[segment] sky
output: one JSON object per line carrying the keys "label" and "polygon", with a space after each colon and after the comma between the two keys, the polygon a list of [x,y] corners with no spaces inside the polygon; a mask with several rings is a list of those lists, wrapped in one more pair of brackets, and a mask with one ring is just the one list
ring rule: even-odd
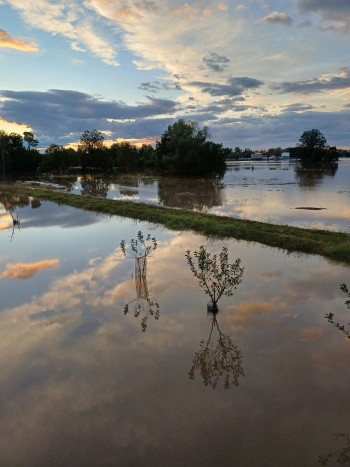
{"label": "sky", "polygon": [[186,3],[176,0],[0,0],[0,130],[19,133],[33,131],[42,149],[51,144],[67,145],[77,143],[84,131],[96,129],[102,132],[107,143],[124,140],[134,144],[153,144],[171,124],[180,118],[197,122],[200,127],[209,126],[210,140],[225,146],[257,149],[296,146],[302,133],[311,129],[320,129],[330,146],[350,149],[350,0],[272,0],[218,1],[200,0]]}

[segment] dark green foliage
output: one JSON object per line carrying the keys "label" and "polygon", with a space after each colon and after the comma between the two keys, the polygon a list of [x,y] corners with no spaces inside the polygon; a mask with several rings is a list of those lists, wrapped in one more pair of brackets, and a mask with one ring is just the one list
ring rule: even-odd
{"label": "dark green foliage", "polygon": [[[344,333],[347,338],[350,338],[350,329],[346,329],[345,325],[343,323],[342,325],[337,322],[334,321],[334,313],[330,312],[325,314],[325,318],[329,321],[328,322],[332,324],[337,328]],[[340,289],[347,295],[348,299],[348,300],[345,301],[345,304],[349,310],[350,308],[350,293],[346,284],[344,283],[340,285]],[[348,326],[350,326],[350,323],[348,323]]]}
{"label": "dark green foliage", "polygon": [[113,162],[109,150],[104,149],[104,137],[100,131],[96,130],[87,130],[82,133],[80,140],[80,143],[78,147],[78,151],[80,155],[80,160],[81,166],[83,170],[87,170],[91,169],[94,170],[98,169],[105,170],[109,170],[113,167]]}
{"label": "dark green foliage", "polygon": [[136,146],[132,145],[128,142],[121,142],[112,144],[110,150],[113,156],[113,165],[121,169],[126,170],[134,169],[138,168],[139,155]]}
{"label": "dark green foliage", "polygon": [[156,153],[161,167],[169,172],[185,175],[196,175],[214,173],[219,173],[225,170],[225,159],[231,150],[225,149],[222,145],[207,141],[209,134],[208,128],[199,129],[197,124],[191,121],[186,121],[179,119],[163,133],[161,140],[156,142]]}
{"label": "dark green foliage", "polygon": [[141,231],[138,231],[136,239],[131,239],[129,249],[126,249],[126,243],[123,239],[120,244],[121,250],[125,256],[135,258],[139,258],[152,256],[157,247],[157,241],[155,237],[151,237],[149,233],[145,239]]}
{"label": "dark green foliage", "polygon": [[304,132],[299,139],[298,148],[296,155],[305,163],[332,163],[338,160],[338,153],[336,147],[328,147],[326,139],[324,136],[318,129],[312,129]]}
{"label": "dark green foliage", "polygon": [[39,142],[36,138],[35,140],[34,134],[30,132],[24,132],[23,135],[24,135],[23,138],[24,140],[27,144],[27,149],[33,149],[38,146]]}
{"label": "dark green foliage", "polygon": [[[193,258],[189,249],[185,256],[190,267],[192,273],[198,280],[200,287],[204,288],[205,293],[209,295],[213,307],[213,311],[217,313],[217,301],[223,296],[233,296],[233,291],[241,283],[244,270],[240,265],[241,261],[238,257],[234,263],[228,263],[228,251],[227,247],[223,247],[219,255],[214,254],[213,256],[201,245],[198,251],[194,251]],[[197,262],[197,267],[193,262],[195,257]]]}
{"label": "dark green foliage", "polygon": [[0,168],[2,175],[12,172],[20,172],[35,171],[40,163],[41,163],[42,157],[34,147],[38,144],[38,141],[34,139],[33,133],[26,132],[27,149],[24,145],[24,139],[20,134],[14,133],[7,133],[1,130],[0,131]]}

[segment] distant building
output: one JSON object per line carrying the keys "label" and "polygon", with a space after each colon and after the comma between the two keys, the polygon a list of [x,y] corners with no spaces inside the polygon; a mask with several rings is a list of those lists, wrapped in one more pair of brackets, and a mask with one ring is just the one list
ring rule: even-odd
{"label": "distant building", "polygon": [[290,157],[290,153],[288,152],[282,152],[281,155],[281,159],[286,159]]}
{"label": "distant building", "polygon": [[254,153],[252,153],[251,156],[251,160],[262,160],[263,156],[262,158],[262,153],[258,152]]}

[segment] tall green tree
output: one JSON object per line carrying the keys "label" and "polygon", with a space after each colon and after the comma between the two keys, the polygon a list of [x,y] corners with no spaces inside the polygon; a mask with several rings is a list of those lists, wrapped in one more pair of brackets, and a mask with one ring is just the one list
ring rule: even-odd
{"label": "tall green tree", "polygon": [[78,147],[78,150],[82,152],[87,153],[95,151],[103,148],[104,140],[105,139],[101,132],[95,129],[93,130],[86,130],[82,133]]}
{"label": "tall green tree", "polygon": [[330,163],[335,161],[338,159],[338,155],[337,151],[335,147],[328,147],[326,139],[319,129],[313,129],[303,132],[297,145],[298,149],[297,152],[297,156],[301,158],[302,162],[311,163],[319,162]]}
{"label": "tall green tree", "polygon": [[156,144],[156,153],[161,166],[165,169],[179,174],[190,175],[212,173],[216,173],[225,169],[225,157],[227,153],[222,146],[208,141],[209,133],[208,127],[204,127],[200,129],[197,123],[190,121],[179,119],[164,132],[161,138]]}
{"label": "tall green tree", "polygon": [[126,141],[122,142],[111,144],[111,152],[113,153],[115,165],[122,169],[128,170],[130,169],[134,169],[138,167],[138,152],[136,146],[133,145]]}
{"label": "tall green tree", "polygon": [[24,140],[27,144],[27,149],[31,150],[32,149],[36,148],[38,146],[39,142],[35,137],[33,133],[29,132],[24,132],[23,135],[24,135],[23,138]]}
{"label": "tall green tree", "polygon": [[104,137],[101,131],[95,130],[87,130],[82,133],[78,147],[79,152],[81,157],[81,165],[83,170],[90,169],[99,169],[106,170],[111,169],[113,164],[111,156],[109,151],[104,146]]}

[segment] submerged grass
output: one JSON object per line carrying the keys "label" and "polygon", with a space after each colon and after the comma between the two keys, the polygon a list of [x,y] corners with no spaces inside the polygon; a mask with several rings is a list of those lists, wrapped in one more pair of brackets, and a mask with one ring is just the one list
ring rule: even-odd
{"label": "submerged grass", "polygon": [[103,213],[111,216],[115,215],[163,225],[171,230],[194,231],[209,237],[224,238],[230,238],[263,244],[267,246],[278,248],[286,251],[320,255],[337,262],[350,263],[350,235],[346,233],[312,229],[306,229],[285,225],[279,225],[247,220],[237,219],[179,209],[156,206],[133,202],[90,197],[34,188],[30,188],[19,185],[0,184],[0,191],[11,193],[22,194],[85,210]]}

